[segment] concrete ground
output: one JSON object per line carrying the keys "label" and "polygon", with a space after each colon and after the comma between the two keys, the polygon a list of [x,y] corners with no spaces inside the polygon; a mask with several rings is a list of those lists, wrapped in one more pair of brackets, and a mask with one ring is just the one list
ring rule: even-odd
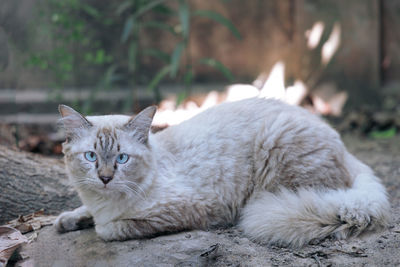
{"label": "concrete ground", "polygon": [[350,151],[366,163],[370,165],[382,179],[389,192],[393,209],[393,219],[390,227],[384,232],[360,239],[355,239],[344,241],[326,240],[320,244],[314,245],[308,245],[300,249],[290,249],[264,246],[253,242],[244,237],[237,228],[220,229],[207,231],[192,231],[169,235],[165,235],[150,239],[106,243],[97,237],[93,229],[79,231],[58,235],[52,227],[45,227],[38,232],[38,238],[30,244],[24,246],[21,253],[25,258],[36,266],[400,266],[400,173],[400,137],[382,140],[374,140],[351,136],[345,136],[344,140]]}

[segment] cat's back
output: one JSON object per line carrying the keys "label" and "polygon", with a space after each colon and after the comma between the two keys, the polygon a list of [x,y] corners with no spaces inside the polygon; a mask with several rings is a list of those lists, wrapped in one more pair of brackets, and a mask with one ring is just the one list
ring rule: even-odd
{"label": "cat's back", "polygon": [[278,100],[273,99],[251,98],[239,101],[224,103],[204,111],[192,118],[178,125],[172,126],[159,133],[161,139],[168,140],[178,139],[180,143],[187,141],[192,143],[194,139],[211,142],[214,139],[252,139],[259,132],[261,128],[271,127],[275,124],[285,124],[286,121],[290,123],[296,120],[300,123],[313,124],[323,124],[319,118],[300,107],[288,105]]}
{"label": "cat's back", "polygon": [[[320,170],[324,166],[332,166],[326,163],[338,162],[330,160],[333,156],[339,159],[345,150],[338,134],[318,117],[302,108],[288,105],[277,100],[270,100],[254,98],[230,103],[225,103],[210,109],[178,125],[167,128],[154,136],[162,147],[175,159],[178,177],[184,177],[182,183],[198,181],[200,190],[215,190],[211,188],[222,181],[231,182],[233,187],[217,187],[216,191],[222,188],[225,193],[217,192],[217,194],[235,196],[239,192],[246,192],[251,186],[246,183],[256,178],[259,187],[267,188],[273,177],[279,177],[283,179],[275,181],[279,184],[292,184],[292,175],[300,170],[304,170],[297,178],[309,177],[311,172]],[[307,184],[313,184],[314,180],[306,179]],[[303,166],[313,166],[308,169]],[[332,173],[332,177],[337,173]]]}
{"label": "cat's back", "polygon": [[256,148],[267,143],[272,145],[280,143],[285,146],[296,143],[301,144],[307,143],[312,147],[312,142],[318,142],[328,147],[337,147],[341,150],[342,144],[337,132],[315,115],[300,107],[288,105],[278,100],[270,99],[253,98],[235,102],[224,103],[209,109],[178,125],[172,126],[159,133],[155,136],[163,146],[167,150],[178,156],[179,160],[186,161],[193,157],[204,159],[224,157],[230,158],[251,156]]}

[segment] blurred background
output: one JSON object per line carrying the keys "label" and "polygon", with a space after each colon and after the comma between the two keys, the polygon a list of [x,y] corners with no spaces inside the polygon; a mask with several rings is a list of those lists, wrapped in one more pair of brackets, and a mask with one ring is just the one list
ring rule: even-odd
{"label": "blurred background", "polygon": [[158,129],[180,122],[209,107],[224,101],[232,101],[255,96],[280,99],[294,105],[300,105],[326,118],[341,132],[367,136],[371,138],[390,138],[396,135],[400,128],[400,0],[357,0],[347,1],[325,0],[212,0],[1,0],[0,5],[0,144],[49,155],[60,155],[63,136],[56,128],[58,103],[67,104],[85,114],[102,114],[113,113],[134,114],[150,104],[159,104],[159,111],[154,122]]}

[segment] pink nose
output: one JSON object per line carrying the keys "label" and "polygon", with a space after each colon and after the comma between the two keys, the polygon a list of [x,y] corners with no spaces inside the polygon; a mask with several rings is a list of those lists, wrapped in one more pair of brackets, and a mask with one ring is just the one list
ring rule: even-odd
{"label": "pink nose", "polygon": [[100,176],[99,177],[99,178],[105,185],[109,183],[113,178],[114,177]]}

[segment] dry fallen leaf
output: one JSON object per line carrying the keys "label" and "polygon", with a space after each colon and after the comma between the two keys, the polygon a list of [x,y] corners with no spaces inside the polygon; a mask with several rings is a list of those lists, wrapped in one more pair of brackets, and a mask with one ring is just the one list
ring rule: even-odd
{"label": "dry fallen leaf", "polygon": [[54,221],[56,218],[56,216],[45,215],[43,210],[41,210],[28,215],[22,216],[18,216],[20,217],[16,219],[11,221],[4,225],[5,226],[13,227],[13,228],[17,229],[22,233],[24,234],[33,231],[35,231],[43,227],[43,226],[52,225]]}
{"label": "dry fallen leaf", "polygon": [[5,226],[0,226],[0,266],[5,266],[7,263],[9,259],[15,250],[23,244],[27,242],[27,238],[21,234],[21,232],[14,228]]}

